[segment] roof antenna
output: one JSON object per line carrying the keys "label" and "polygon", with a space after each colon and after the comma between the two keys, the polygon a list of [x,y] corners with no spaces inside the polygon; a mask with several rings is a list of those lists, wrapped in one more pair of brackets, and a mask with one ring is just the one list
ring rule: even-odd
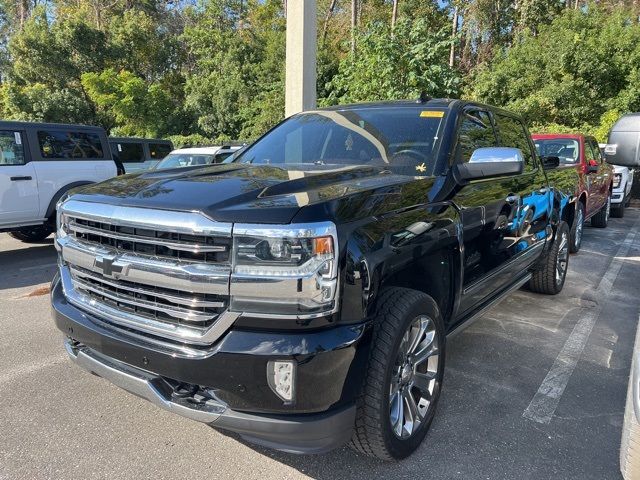
{"label": "roof antenna", "polygon": [[422,90],[424,91],[421,91],[418,103],[425,103],[431,100],[431,96],[428,95],[426,91]]}

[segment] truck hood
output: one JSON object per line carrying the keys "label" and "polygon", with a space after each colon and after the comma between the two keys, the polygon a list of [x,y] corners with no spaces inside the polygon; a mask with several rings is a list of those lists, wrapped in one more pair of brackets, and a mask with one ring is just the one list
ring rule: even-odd
{"label": "truck hood", "polygon": [[117,205],[184,211],[198,211],[217,221],[251,223],[289,223],[301,208],[362,192],[412,181],[415,177],[393,174],[383,167],[371,166],[326,166],[304,165],[283,166],[236,164],[227,164],[214,166],[153,171],[116,177],[108,181],[86,187],[74,193],[74,199]]}

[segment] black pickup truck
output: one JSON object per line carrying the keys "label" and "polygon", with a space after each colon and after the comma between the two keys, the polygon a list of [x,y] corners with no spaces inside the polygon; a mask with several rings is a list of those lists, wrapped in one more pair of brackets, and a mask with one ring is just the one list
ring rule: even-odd
{"label": "black pickup truck", "polygon": [[350,441],[358,451],[387,460],[404,458],[419,446],[433,419],[441,390],[447,339],[509,293],[525,285],[536,293],[557,294],[563,287],[567,270],[569,228],[575,208],[561,190],[549,185],[546,170],[556,167],[558,158],[538,159],[526,127],[516,115],[489,106],[457,100],[431,100],[352,105],[301,113],[285,120],[227,164],[127,175],[74,192],[59,203],[56,246],[59,251],[59,271],[52,285],[53,314],[71,359],[78,365],[167,410],[239,434],[253,442],[290,452],[309,453],[325,451]]}

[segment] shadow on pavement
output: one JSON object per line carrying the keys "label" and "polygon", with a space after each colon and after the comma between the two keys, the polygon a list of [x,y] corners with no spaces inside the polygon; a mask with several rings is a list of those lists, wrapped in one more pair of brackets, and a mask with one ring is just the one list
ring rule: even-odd
{"label": "shadow on pavement", "polygon": [[56,255],[56,251],[53,245],[53,239],[48,239],[44,241],[26,248],[22,248],[6,251],[0,251],[0,291],[3,290],[27,287],[48,282],[53,278],[55,271]]}

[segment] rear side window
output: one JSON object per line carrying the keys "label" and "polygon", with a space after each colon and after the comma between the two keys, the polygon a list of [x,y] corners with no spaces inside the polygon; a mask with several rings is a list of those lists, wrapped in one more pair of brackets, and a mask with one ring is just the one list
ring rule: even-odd
{"label": "rear side window", "polygon": [[523,153],[526,167],[530,170],[534,167],[534,157],[528,135],[523,123],[518,119],[504,115],[498,114],[494,114],[500,145],[504,147],[519,148]]}
{"label": "rear side window", "polygon": [[38,131],[37,135],[41,156],[46,159],[100,159],[104,158],[104,153],[100,137],[97,133],[66,130],[48,130],[46,131]]}
{"label": "rear side window", "polygon": [[22,136],[21,132],[17,132],[4,130],[0,130],[0,167],[10,165],[24,165],[25,163],[24,146],[22,140]]}
{"label": "rear side window", "polygon": [[112,154],[124,163],[142,163],[145,161],[143,145],[142,143],[123,143],[117,142],[112,144]]}
{"label": "rear side window", "polygon": [[468,162],[472,154],[476,149],[496,146],[497,142],[494,130],[487,112],[483,111],[470,111],[464,113],[462,119],[458,132],[458,143],[456,153],[456,158],[457,162]]}
{"label": "rear side window", "polygon": [[172,150],[171,145],[164,143],[149,143],[150,158],[155,159],[162,159],[168,155]]}

